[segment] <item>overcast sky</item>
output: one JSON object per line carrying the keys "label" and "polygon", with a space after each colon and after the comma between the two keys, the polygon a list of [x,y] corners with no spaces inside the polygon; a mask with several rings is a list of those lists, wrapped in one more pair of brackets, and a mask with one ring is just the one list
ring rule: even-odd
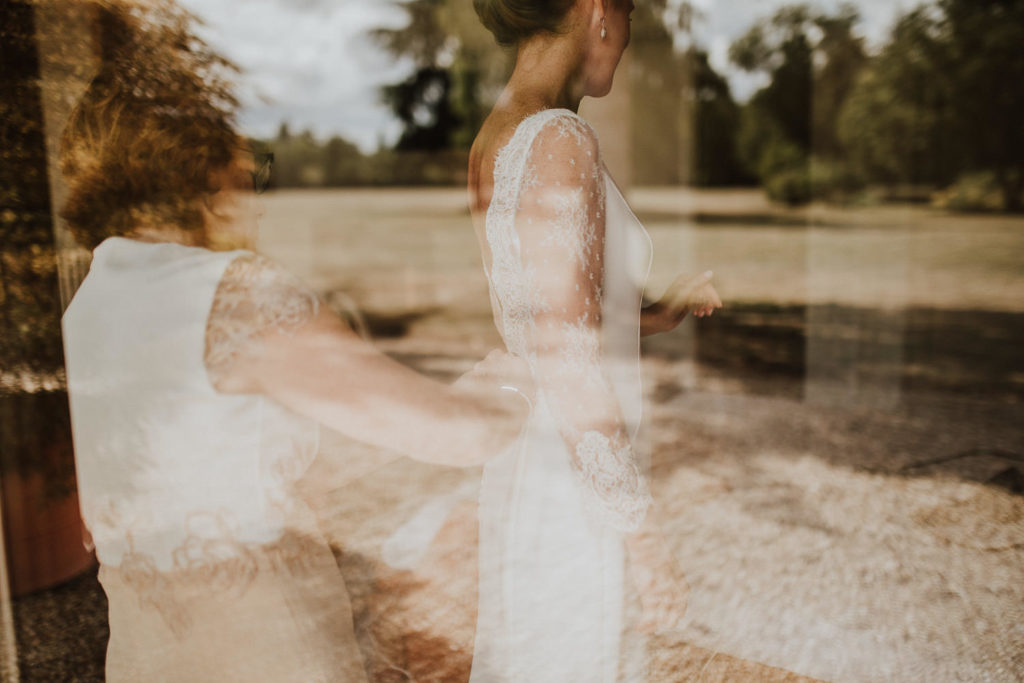
{"label": "overcast sky", "polygon": [[[372,43],[366,35],[371,28],[401,26],[405,13],[386,0],[179,0],[206,23],[203,36],[244,70],[241,124],[246,134],[265,137],[275,134],[280,122],[287,121],[294,130],[310,129],[321,138],[340,133],[367,151],[397,138],[401,126],[378,101],[378,86],[400,80],[411,68],[409,64],[396,63]],[[728,77],[735,97],[743,100],[763,84],[761,80],[732,68],[727,59],[728,45],[758,20],[771,15],[775,9],[793,0],[692,0],[703,16],[696,32],[699,42],[709,50],[713,66]],[[916,4],[916,0],[855,0],[864,20],[860,29],[872,45],[884,40],[897,15]],[[818,6],[833,10],[842,0],[819,0]]]}

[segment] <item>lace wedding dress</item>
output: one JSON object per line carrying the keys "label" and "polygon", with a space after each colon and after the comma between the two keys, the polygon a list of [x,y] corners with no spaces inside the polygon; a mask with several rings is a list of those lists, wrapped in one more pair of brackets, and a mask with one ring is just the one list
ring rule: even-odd
{"label": "lace wedding dress", "polygon": [[217,252],[171,244],[109,238],[96,249],[90,270],[64,316],[63,325],[79,492],[84,522],[91,534],[100,564],[100,580],[108,597],[110,633],[106,664],[108,681],[360,681],[366,678],[353,632],[347,592],[330,549],[317,530],[311,511],[288,490],[315,457],[319,434],[317,425],[258,395],[228,395],[215,388],[234,359],[269,329],[293,331],[317,311],[316,297],[270,263],[247,251]]}
{"label": "lace wedding dress", "polygon": [[528,361],[538,388],[533,411],[519,444],[485,464],[480,496],[480,594],[471,683],[568,681],[611,682],[617,678],[623,603],[624,534],[640,526],[651,498],[631,445],[640,421],[639,324],[641,297],[650,266],[650,240],[602,164],[596,134],[579,116],[565,109],[543,110],[524,119],[495,159],[493,195],[485,217],[487,273],[496,323],[510,352]]}

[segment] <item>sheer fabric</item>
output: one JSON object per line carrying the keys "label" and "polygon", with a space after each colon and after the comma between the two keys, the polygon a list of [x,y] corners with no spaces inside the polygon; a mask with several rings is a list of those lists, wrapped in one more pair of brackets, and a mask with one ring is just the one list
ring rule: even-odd
{"label": "sheer fabric", "polygon": [[601,337],[606,217],[605,177],[595,133],[580,117],[563,110],[549,115],[528,119],[525,126],[540,125],[529,144],[521,171],[511,162],[517,145],[527,145],[526,136],[511,141],[495,171],[495,204],[488,214],[487,237],[492,250],[492,285],[502,313],[503,334],[511,352],[529,360],[537,382],[569,451],[588,508],[605,523],[627,532],[640,526],[650,501],[649,489],[636,463],[617,400],[601,363]]}
{"label": "sheer fabric", "polygon": [[303,681],[364,680],[365,675],[354,637],[347,594],[332,554],[307,507],[293,496],[291,487],[317,454],[318,425],[259,395],[219,393],[214,386],[237,360],[253,349],[265,329],[298,331],[316,310],[316,298],[274,266],[249,252],[212,252],[204,249],[110,238],[95,250],[92,267],[64,316],[65,350],[82,515],[95,543],[101,579],[109,601],[111,632],[107,661],[107,680],[222,681]]}
{"label": "sheer fabric", "polygon": [[485,219],[486,245],[490,252],[489,279],[495,318],[509,351],[529,361],[538,390],[534,411],[517,446],[486,464],[480,494],[480,603],[472,681],[613,681],[617,678],[623,594],[623,534],[640,526],[651,499],[632,445],[640,419],[639,350],[639,306],[650,262],[650,242],[604,169],[595,133],[582,119],[568,110],[546,110],[525,118],[495,160],[493,196]]}
{"label": "sheer fabric", "polygon": [[295,277],[264,257],[253,253],[243,253],[232,260],[220,281],[211,308],[205,336],[205,365],[212,383],[218,387],[229,373],[238,357],[253,356],[261,334],[268,331],[291,333],[313,318],[319,310],[319,299]]}

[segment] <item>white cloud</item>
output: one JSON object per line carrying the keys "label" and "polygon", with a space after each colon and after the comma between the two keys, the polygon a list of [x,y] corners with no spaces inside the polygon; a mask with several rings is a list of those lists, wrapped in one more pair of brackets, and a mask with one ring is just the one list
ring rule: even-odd
{"label": "white cloud", "polygon": [[322,137],[340,132],[367,150],[374,148],[380,135],[392,140],[397,134],[396,125],[387,109],[378,103],[378,86],[401,78],[409,67],[396,63],[371,42],[368,33],[372,28],[400,25],[405,15],[389,3],[354,0],[250,0],[242,5],[235,0],[180,0],[205,22],[204,37],[243,69],[241,126],[247,134],[262,136],[273,135],[281,121],[288,121],[294,131],[308,128]]}

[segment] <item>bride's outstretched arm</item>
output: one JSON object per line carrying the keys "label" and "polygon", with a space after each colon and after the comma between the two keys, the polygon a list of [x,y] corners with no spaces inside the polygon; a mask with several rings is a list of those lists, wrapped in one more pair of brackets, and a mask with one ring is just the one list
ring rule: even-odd
{"label": "bride's outstretched arm", "polygon": [[262,257],[250,254],[235,259],[222,279],[207,328],[206,363],[212,383],[224,393],[261,393],[329,428],[366,443],[392,449],[419,460],[453,466],[468,466],[482,463],[505,448],[517,435],[527,413],[527,403],[512,392],[502,391],[492,377],[515,370],[504,366],[501,372],[473,372],[452,386],[431,380],[394,361],[363,340],[295,278]]}
{"label": "bride's outstretched arm", "polygon": [[641,312],[641,336],[647,336],[672,330],[681,323],[689,312],[699,317],[710,315],[717,309],[722,307],[722,301],[711,283],[712,271],[706,271],[698,276],[681,275],[671,284],[660,299],[644,307]]}
{"label": "bride's outstretched arm", "polygon": [[595,134],[581,119],[567,115],[553,118],[537,133],[527,159],[516,214],[520,258],[526,281],[523,308],[530,315],[529,339],[524,339],[539,393],[547,403],[571,455],[573,468],[580,478],[586,503],[596,516],[619,530],[632,531],[640,527],[650,502],[647,483],[637,465],[616,396],[605,375],[601,362],[601,305],[604,274],[605,218],[604,178]]}

